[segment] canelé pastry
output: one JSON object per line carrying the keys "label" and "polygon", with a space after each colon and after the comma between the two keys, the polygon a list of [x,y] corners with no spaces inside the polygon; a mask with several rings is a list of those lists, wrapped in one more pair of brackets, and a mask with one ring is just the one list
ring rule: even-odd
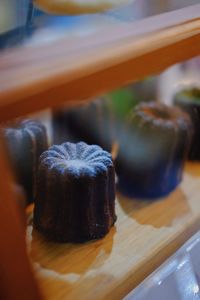
{"label": "canel\u00e9 pastry", "polygon": [[193,125],[194,129],[194,133],[189,153],[189,159],[192,160],[200,160],[200,88],[189,88],[191,89],[186,89],[181,91],[175,95],[174,101],[175,105],[179,106],[179,107],[190,115]]}
{"label": "canel\u00e9 pastry", "polygon": [[17,182],[24,187],[28,203],[32,202],[34,198],[34,188],[35,174],[37,170],[38,163],[40,154],[46,150],[47,150],[48,146],[47,138],[46,129],[42,123],[36,120],[24,120],[12,124],[12,127],[6,128],[4,130],[4,135],[6,139],[9,154]]}
{"label": "canel\u00e9 pastry", "polygon": [[74,108],[68,109],[64,109],[57,111],[53,112],[53,138],[54,144],[60,144],[67,141],[74,142],[83,141],[90,145],[95,144],[100,146],[107,151],[111,152],[112,144],[114,137],[112,118],[112,114],[109,109],[107,100],[102,99],[98,99],[87,104],[80,105]]}
{"label": "canel\u00e9 pastry", "polygon": [[51,147],[41,155],[37,178],[35,207],[34,212],[34,224],[36,228],[52,241],[57,242],[83,242],[101,238],[106,235],[116,219],[115,210],[115,175],[114,168],[111,156],[108,152],[104,151],[98,145],[88,145],[82,141],[76,144],[70,143],[64,143],[60,146],[55,145]]}
{"label": "canel\u00e9 pastry", "polygon": [[177,108],[172,108],[160,103],[149,102],[151,103],[142,103],[133,110],[130,115],[127,124],[126,133],[121,137],[119,155],[116,162],[116,166],[118,177],[118,189],[125,195],[133,197],[151,199],[160,197],[166,195],[172,191],[181,182],[183,168],[187,155],[192,133],[191,123],[189,117]]}

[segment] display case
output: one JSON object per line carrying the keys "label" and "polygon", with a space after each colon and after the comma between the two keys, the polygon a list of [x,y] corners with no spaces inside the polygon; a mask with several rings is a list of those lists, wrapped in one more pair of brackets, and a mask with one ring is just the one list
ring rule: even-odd
{"label": "display case", "polygon": [[[134,1],[126,6],[99,14],[78,16],[55,16],[46,14],[25,1],[15,8],[11,21],[0,25],[0,120],[4,124],[15,118],[37,113],[45,109],[55,109],[82,104],[112,91],[143,79],[151,75],[157,75],[174,65],[200,55],[200,1],[190,1],[190,5],[185,1]],[[32,227],[32,204],[26,208],[27,232],[25,241],[25,227],[15,202],[16,192],[11,188],[12,176],[3,139],[0,145],[0,166],[2,177],[0,184],[0,220],[1,254],[0,263],[4,276],[0,283],[3,299],[94,299],[121,299],[125,296],[171,255],[200,227],[200,205],[199,201],[200,167],[199,162],[187,162],[182,183],[173,193],[159,201],[154,202],[131,200],[117,192],[116,209],[118,218],[116,224],[105,238],[83,244],[57,244],[48,241]],[[173,90],[173,84],[169,80],[179,67],[175,67],[158,76],[159,88],[157,97],[162,98],[166,89]],[[9,6],[13,8],[12,1],[3,1],[0,5],[0,11],[7,6],[8,15],[12,16]]]}

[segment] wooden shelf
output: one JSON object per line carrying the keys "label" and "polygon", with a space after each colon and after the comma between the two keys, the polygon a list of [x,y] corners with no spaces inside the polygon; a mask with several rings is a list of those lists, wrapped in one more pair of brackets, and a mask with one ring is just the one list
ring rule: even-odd
{"label": "wooden shelf", "polygon": [[97,241],[80,245],[65,244],[59,245],[47,242],[33,229],[30,221],[27,231],[28,245],[29,253],[34,267],[43,293],[48,300],[75,299],[110,299],[121,299],[150,273],[157,267],[179,247],[196,231],[200,228],[200,204],[199,197],[200,175],[200,164],[188,163],[185,170],[184,179],[179,188],[168,197],[156,202],[142,202],[134,200],[126,199],[119,195],[117,201],[117,211],[118,219],[116,225],[104,239]]}
{"label": "wooden shelf", "polygon": [[171,65],[200,54],[200,4],[148,18],[128,24],[116,23],[104,28],[103,34],[97,37],[95,33],[86,39],[82,37],[78,38],[67,37],[57,39],[55,43],[36,45],[26,45],[0,54],[0,117],[2,121],[51,106],[57,106],[68,101],[78,101],[97,96],[118,87],[152,74],[160,72]]}

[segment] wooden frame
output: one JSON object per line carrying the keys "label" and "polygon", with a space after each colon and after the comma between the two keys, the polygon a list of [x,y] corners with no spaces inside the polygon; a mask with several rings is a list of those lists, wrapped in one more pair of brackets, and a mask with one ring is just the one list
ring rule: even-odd
{"label": "wooden frame", "polygon": [[7,158],[6,151],[4,143],[1,138],[0,143],[0,168],[1,172],[0,189],[0,242],[1,240],[0,249],[0,264],[1,268],[0,293],[0,298],[6,300],[41,300],[42,296],[34,277],[33,271],[27,254],[25,238],[25,227],[20,217],[19,208],[17,205],[16,196],[11,188],[11,183],[13,182],[9,164]]}

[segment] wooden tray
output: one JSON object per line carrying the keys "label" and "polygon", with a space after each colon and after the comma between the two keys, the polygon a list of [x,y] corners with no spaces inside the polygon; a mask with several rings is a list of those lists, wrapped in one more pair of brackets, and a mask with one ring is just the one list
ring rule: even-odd
{"label": "wooden tray", "polygon": [[78,101],[99,96],[111,90],[153,74],[157,74],[173,64],[192,58],[200,54],[200,3],[192,6],[150,17],[131,23],[121,23],[111,24],[105,20],[105,27],[100,34],[95,32],[86,38],[85,35],[67,35],[51,43],[31,45],[26,45],[0,53],[0,117],[1,121],[43,109],[49,106],[53,107],[63,104],[68,101]]}
{"label": "wooden tray", "polygon": [[116,207],[118,218],[116,225],[104,239],[80,245],[66,244],[60,245],[48,242],[32,228],[31,222],[30,218],[27,230],[28,248],[42,291],[48,300],[79,299],[121,299],[158,266],[179,247],[195,232],[200,228],[200,200],[199,196],[200,186],[200,164],[194,163],[188,163],[185,170],[184,179],[179,188],[168,197],[156,202],[146,202],[127,199],[120,195],[117,196],[117,200]]}

